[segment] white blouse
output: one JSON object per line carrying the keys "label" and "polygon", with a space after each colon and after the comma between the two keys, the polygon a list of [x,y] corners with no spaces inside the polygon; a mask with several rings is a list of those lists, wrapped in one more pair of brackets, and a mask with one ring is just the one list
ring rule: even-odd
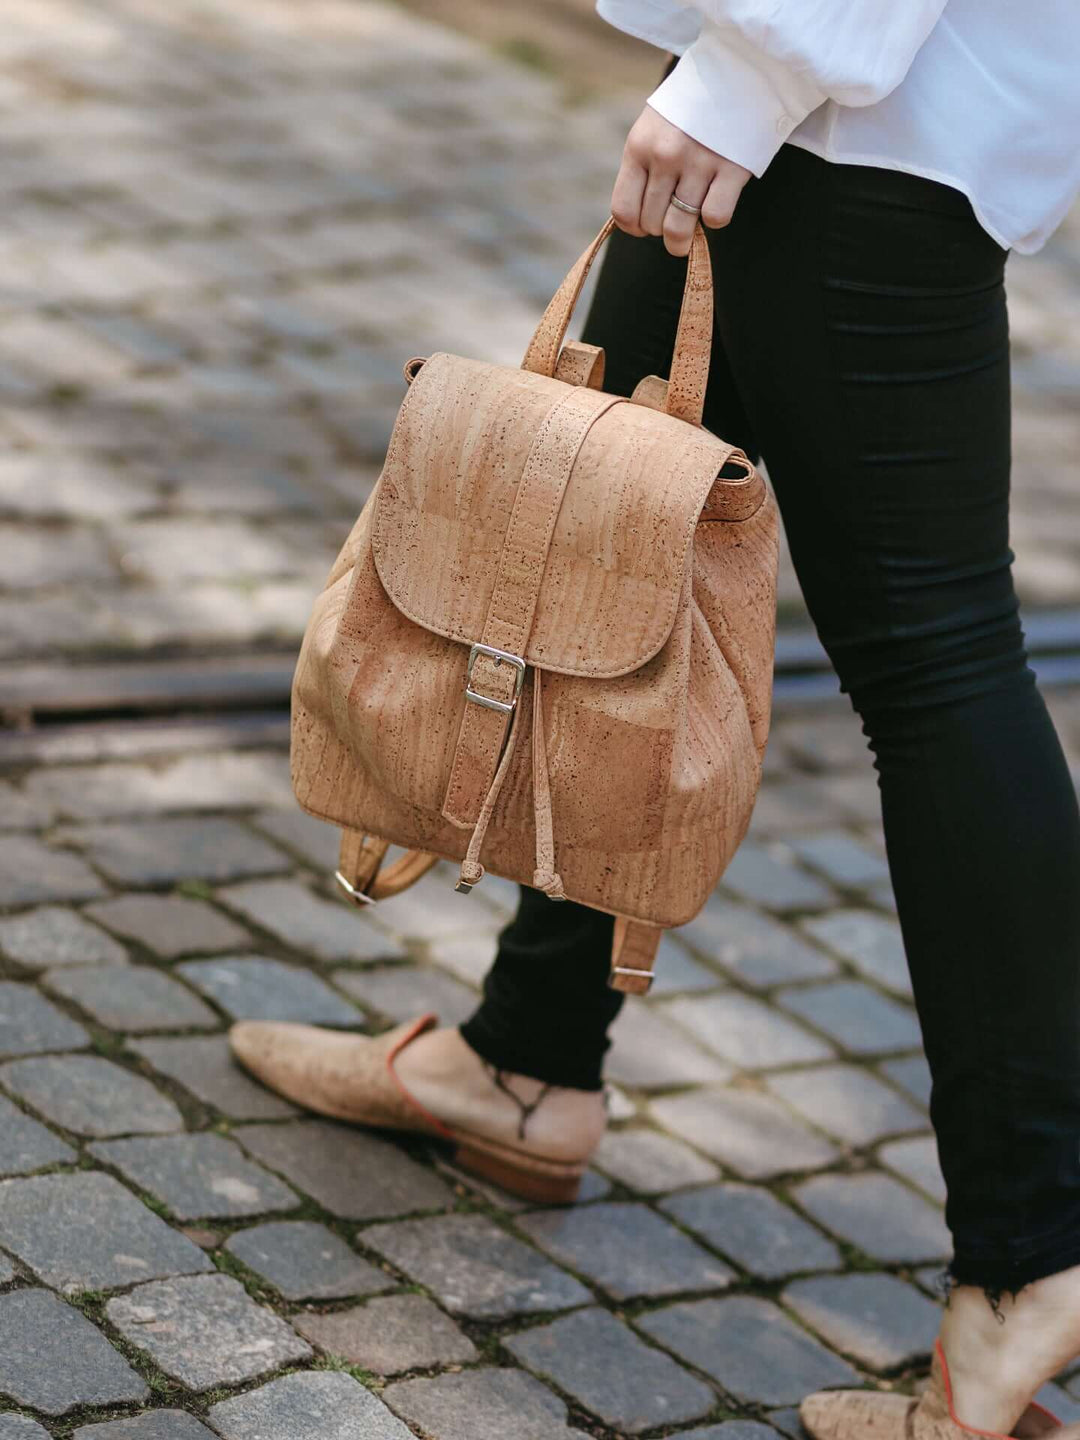
{"label": "white blouse", "polygon": [[1044,244],[1080,190],[1080,0],[697,0],[598,0],[598,13],[617,27],[682,57],[649,100],[650,106],[700,143],[761,176],[783,142],[794,143],[829,160],[909,171],[945,183],[967,194],[983,227],[1004,247],[1030,254]]}

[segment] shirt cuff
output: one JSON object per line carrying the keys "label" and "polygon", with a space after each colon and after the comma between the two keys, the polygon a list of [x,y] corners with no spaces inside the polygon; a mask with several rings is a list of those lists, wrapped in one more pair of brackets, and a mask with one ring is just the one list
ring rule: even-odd
{"label": "shirt cuff", "polygon": [[748,44],[741,34],[706,21],[699,38],[687,49],[672,72],[649,98],[648,104],[667,120],[695,140],[760,177],[793,129],[828,97],[813,84]]}

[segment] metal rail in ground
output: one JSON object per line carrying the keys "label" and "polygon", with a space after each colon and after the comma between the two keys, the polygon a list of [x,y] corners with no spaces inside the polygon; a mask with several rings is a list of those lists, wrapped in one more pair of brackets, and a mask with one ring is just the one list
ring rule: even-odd
{"label": "metal rail in ground", "polygon": [[[204,657],[180,656],[74,664],[67,662],[0,665],[0,767],[174,753],[180,750],[230,748],[285,743],[288,733],[288,703],[296,651],[270,650]],[[776,644],[775,703],[778,708],[840,701],[838,682],[812,628],[798,624],[780,626]],[[1080,609],[1035,612],[1025,625],[1031,660],[1041,683],[1048,687],[1080,685]]]}

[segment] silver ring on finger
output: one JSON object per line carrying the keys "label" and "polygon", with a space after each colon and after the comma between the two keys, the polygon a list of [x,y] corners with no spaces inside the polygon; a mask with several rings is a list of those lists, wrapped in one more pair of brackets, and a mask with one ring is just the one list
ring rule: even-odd
{"label": "silver ring on finger", "polygon": [[673,194],[669,203],[682,212],[696,216],[701,213],[701,207],[692,205],[681,199],[677,194]]}

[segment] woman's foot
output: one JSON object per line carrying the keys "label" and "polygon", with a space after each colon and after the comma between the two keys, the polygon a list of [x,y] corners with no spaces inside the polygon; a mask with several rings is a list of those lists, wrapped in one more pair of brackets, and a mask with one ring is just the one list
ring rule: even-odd
{"label": "woman's foot", "polygon": [[269,1087],[317,1113],[382,1128],[419,1131],[452,1142],[459,1164],[522,1196],[551,1203],[566,1203],[575,1199],[588,1159],[604,1132],[606,1117],[602,1094],[546,1085],[535,1079],[493,1070],[471,1049],[456,1029],[435,1029],[436,1018],[430,1014],[376,1038],[287,1023],[246,1021],[235,1025],[229,1035],[234,1057]]}
{"label": "woman's foot", "polygon": [[1080,1266],[1035,1282],[992,1305],[981,1288],[961,1285],[953,1288],[936,1345],[930,1384],[917,1402],[896,1394],[855,1391],[820,1392],[805,1399],[800,1410],[804,1426],[815,1440],[969,1440],[972,1433],[994,1436],[1021,1436],[1028,1440],[1051,1434],[1057,1427],[1053,1416],[1032,1401],[1038,1390],[1080,1354]]}
{"label": "woman's foot", "polygon": [[980,1288],[960,1285],[953,1289],[941,1328],[941,1340],[950,1373],[954,1411],[964,1426],[1008,1435],[1038,1390],[1080,1355],[1080,1265],[1029,1284],[1015,1294],[1005,1294],[993,1308]]}

